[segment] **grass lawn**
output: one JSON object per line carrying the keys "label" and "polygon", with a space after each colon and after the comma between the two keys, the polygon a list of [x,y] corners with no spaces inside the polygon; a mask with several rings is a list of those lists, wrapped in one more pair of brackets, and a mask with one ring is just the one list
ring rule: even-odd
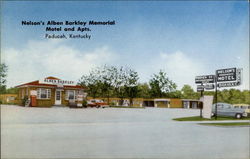
{"label": "grass lawn", "polygon": [[199,123],[200,125],[204,125],[219,126],[250,126],[250,122],[238,122],[236,123]]}
{"label": "grass lawn", "polygon": [[[215,118],[216,117],[213,117],[210,119],[201,118],[200,116],[192,116],[190,117],[175,118],[172,120],[181,121],[216,121]],[[250,117],[244,117],[240,119],[237,119],[233,117],[227,117],[219,116],[218,115],[217,120],[250,120]]]}
{"label": "grass lawn", "polygon": [[140,107],[126,106],[109,106],[112,108],[135,108],[144,109],[146,107]]}

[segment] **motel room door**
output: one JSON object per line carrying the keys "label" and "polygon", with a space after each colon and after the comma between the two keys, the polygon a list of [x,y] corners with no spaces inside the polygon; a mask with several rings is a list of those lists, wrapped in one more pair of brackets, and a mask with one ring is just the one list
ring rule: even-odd
{"label": "motel room door", "polygon": [[56,90],[55,93],[55,105],[61,105],[62,103],[61,97],[62,93],[61,90]]}

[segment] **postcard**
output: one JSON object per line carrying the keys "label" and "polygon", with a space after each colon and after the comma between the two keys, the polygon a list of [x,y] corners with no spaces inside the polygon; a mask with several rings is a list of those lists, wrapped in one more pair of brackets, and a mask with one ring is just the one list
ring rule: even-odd
{"label": "postcard", "polygon": [[250,159],[249,134],[250,106],[249,71],[249,1],[119,1],[42,1],[2,0],[1,5],[1,57],[0,70],[1,146],[1,159],[15,159],[102,158],[138,158],[211,159]]}

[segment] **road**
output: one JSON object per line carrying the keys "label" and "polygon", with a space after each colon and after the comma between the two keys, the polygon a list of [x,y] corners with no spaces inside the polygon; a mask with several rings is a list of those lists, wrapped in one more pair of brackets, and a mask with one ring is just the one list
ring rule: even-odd
{"label": "road", "polygon": [[249,127],[229,127],[207,126],[197,124],[197,122],[185,122],[173,121],[172,118],[199,115],[199,110],[176,109],[158,108],[135,109],[123,108],[112,108],[98,109],[94,108],[80,109],[58,108],[32,108],[13,106],[1,106],[1,157],[4,158],[152,158],[191,159],[249,159]]}

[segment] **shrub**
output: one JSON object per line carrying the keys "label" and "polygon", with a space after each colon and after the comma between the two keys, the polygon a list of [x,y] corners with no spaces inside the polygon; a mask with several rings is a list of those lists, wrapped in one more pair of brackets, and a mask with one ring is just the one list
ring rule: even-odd
{"label": "shrub", "polygon": [[87,102],[88,101],[84,100],[83,99],[82,106],[86,108],[87,106]]}
{"label": "shrub", "polygon": [[24,98],[22,100],[22,106],[25,106],[25,104],[28,100],[28,96],[24,96]]}
{"label": "shrub", "polygon": [[115,106],[115,104],[116,103],[112,102],[111,101],[110,106]]}

